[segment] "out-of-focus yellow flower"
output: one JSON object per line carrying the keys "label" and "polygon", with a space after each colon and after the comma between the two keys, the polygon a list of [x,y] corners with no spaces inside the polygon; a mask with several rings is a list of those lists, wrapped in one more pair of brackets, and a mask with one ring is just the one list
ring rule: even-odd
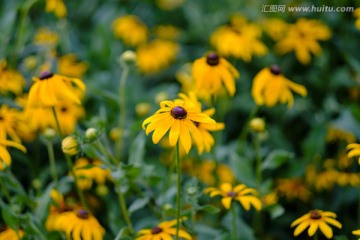
{"label": "out-of-focus yellow flower", "polygon": [[252,205],[256,210],[260,211],[262,207],[262,204],[260,200],[257,196],[257,192],[255,189],[249,188],[246,185],[242,184],[237,185],[233,187],[232,184],[228,183],[222,183],[219,188],[210,187],[205,189],[204,192],[211,195],[210,196],[210,197],[214,197],[218,195],[222,195],[222,199],[221,201],[223,206],[227,209],[229,209],[233,200],[239,201],[246,211],[249,211]]}
{"label": "out-of-focus yellow flower", "polygon": [[[348,158],[356,157],[360,157],[360,144],[356,143],[352,143],[347,145],[346,149],[349,150],[348,155],[347,153]],[[358,161],[360,165],[360,158],[358,158]]]}
{"label": "out-of-focus yellow flower", "polygon": [[49,12],[53,12],[54,13],[56,17],[61,18],[65,17],[67,14],[67,9],[63,1],[64,0],[46,0],[46,6],[45,11],[51,13]]}
{"label": "out-of-focus yellow flower", "polygon": [[336,179],[337,183],[341,186],[350,186],[355,187],[360,186],[360,173],[348,172],[341,172],[343,171],[339,172]]}
{"label": "out-of-focus yellow flower", "polygon": [[0,60],[0,94],[4,94],[8,92],[15,93],[13,94],[18,95],[22,93],[25,82],[24,78],[21,73],[15,70],[11,69],[8,68],[7,63],[5,59],[1,59],[3,60]]}
{"label": "out-of-focus yellow flower", "polygon": [[342,140],[348,143],[351,143],[356,141],[356,138],[354,134],[346,130],[338,128],[334,126],[330,126],[328,129],[326,140],[329,142],[342,141]]}
{"label": "out-of-focus yellow flower", "polygon": [[318,41],[323,41],[327,40],[331,38],[331,33],[330,29],[319,20],[299,18],[296,23],[291,25],[285,37],[278,41],[276,45],[276,50],[281,54],[285,54],[289,52],[294,51],[297,59],[303,64],[309,64],[311,60],[311,52],[315,55],[320,55],[322,51]]}
{"label": "out-of-focus yellow flower", "polygon": [[[352,234],[357,236],[360,237],[360,229],[352,231]],[[360,239],[359,237],[358,240]],[[360,25],[360,24],[359,23],[359,25]],[[360,27],[359,28],[360,30]]]}
{"label": "out-of-focus yellow flower", "polygon": [[227,164],[217,164],[213,161],[211,160],[207,160],[202,162],[201,163],[201,164],[195,168],[194,174],[198,177],[200,181],[208,185],[213,186],[216,184],[216,177],[218,177],[220,183],[230,183],[232,184],[235,180],[235,178],[232,171]]}
{"label": "out-of-focus yellow flower", "polygon": [[122,40],[126,45],[133,46],[137,46],[146,42],[148,38],[148,30],[146,26],[137,16],[133,15],[126,15],[115,19],[112,24],[112,27],[114,35]]}
{"label": "out-of-focus yellow flower", "polygon": [[24,231],[20,229],[19,230],[15,230],[9,227],[5,226],[0,228],[0,240],[19,240],[23,238],[24,236]]}
{"label": "out-of-focus yellow flower", "polygon": [[76,155],[79,151],[79,143],[75,136],[66,136],[62,141],[62,150],[65,154],[70,155]]}
{"label": "out-of-focus yellow flower", "polygon": [[45,225],[46,229],[49,231],[58,230],[56,229],[57,217],[62,213],[68,211],[72,211],[74,207],[66,204],[64,197],[60,191],[54,189],[50,191],[50,196],[52,200],[49,210],[49,214],[46,220]]}
{"label": "out-of-focus yellow flower", "polygon": [[360,7],[359,7],[355,9],[353,13],[354,17],[357,18],[355,22],[355,27],[360,30]]}
{"label": "out-of-focus yellow flower", "polygon": [[266,54],[268,50],[264,44],[260,40],[262,33],[261,29],[256,24],[248,23],[245,17],[238,15],[234,15],[230,20],[230,25],[221,26],[213,33],[210,40],[212,44],[220,55],[227,57],[233,57],[242,59],[247,62],[251,61],[253,55],[258,56],[262,56]]}
{"label": "out-of-focus yellow flower", "polygon": [[325,212],[321,210],[315,209],[306,214],[292,222],[291,227],[293,227],[298,226],[295,228],[294,235],[295,237],[301,234],[305,229],[309,227],[308,232],[308,236],[311,237],[315,234],[318,229],[324,234],[326,238],[331,239],[333,236],[333,231],[329,225],[332,225],[336,227],[341,229],[342,228],[342,224],[336,220],[335,221],[336,215],[336,214],[332,212]]}
{"label": "out-of-focus yellow flower", "polygon": [[109,136],[111,140],[115,142],[119,140],[123,133],[123,130],[119,128],[112,128],[109,133]]}
{"label": "out-of-focus yellow flower", "polygon": [[302,179],[300,178],[294,178],[290,179],[278,179],[276,182],[276,190],[279,195],[281,195],[285,196],[290,200],[295,199],[299,199],[305,202],[309,201],[312,195],[310,191],[306,188],[304,183]]}
{"label": "out-of-focus yellow flower", "polygon": [[[137,233],[138,237],[137,236],[136,240],[150,240],[173,239],[172,236],[175,236],[177,230],[173,227],[177,224],[177,220],[172,220],[170,221],[166,221],[162,222],[153,228],[151,229],[145,229],[141,230]],[[192,238],[189,233],[182,229],[179,229],[179,233],[178,235],[180,238],[187,239],[191,240]]]}
{"label": "out-of-focus yellow flower", "polygon": [[44,27],[39,29],[38,29],[33,40],[35,44],[39,45],[43,45],[51,47],[53,47],[58,43],[59,39],[59,37],[57,33],[50,30],[50,29]]}
{"label": "out-of-focus yellow flower", "polygon": [[225,59],[221,57],[215,53],[210,53],[205,56],[194,61],[192,68],[192,75],[194,79],[195,83],[196,92],[207,92],[208,96],[218,96],[223,88],[225,88],[230,96],[234,96],[236,89],[236,83],[235,79],[240,76],[239,72]]}
{"label": "out-of-focus yellow flower", "polygon": [[182,6],[185,1],[186,0],[156,0],[156,5],[161,9],[165,11],[170,11],[175,9],[181,6]]}
{"label": "out-of-focus yellow flower", "polygon": [[108,178],[109,181],[111,179],[110,172],[109,170],[104,169],[101,167],[103,164],[100,160],[96,159],[84,158],[80,158],[76,160],[76,161],[73,168],[78,181],[78,186],[82,189],[90,189],[94,181],[98,184],[104,184]]}
{"label": "out-of-focus yellow flower", "polygon": [[148,115],[148,113],[149,113],[151,109],[151,105],[149,103],[145,102],[141,102],[141,103],[136,104],[135,109],[136,114],[141,117]]}
{"label": "out-of-focus yellow flower", "polygon": [[77,58],[75,54],[68,54],[59,58],[57,66],[57,69],[60,75],[63,75],[76,78],[81,78],[84,74],[88,68],[88,64],[83,62],[78,62]]}
{"label": "out-of-focus yellow flower", "polygon": [[164,101],[169,98],[169,96],[167,92],[163,91],[160,92],[156,94],[154,99],[157,104],[159,104],[163,101]]}
{"label": "out-of-focus yellow flower", "polygon": [[275,105],[279,102],[284,104],[288,102],[288,107],[292,107],[294,102],[293,94],[292,94],[291,90],[303,96],[307,96],[307,91],[305,87],[299,84],[292,82],[288,79],[281,73],[281,69],[277,65],[273,65],[273,66],[263,69],[254,77],[252,91],[252,95],[257,105],[261,106],[265,104],[269,107],[273,107]]}
{"label": "out-of-focus yellow flower", "polygon": [[262,200],[263,205],[266,206],[270,206],[275,205],[278,201],[278,194],[274,191],[275,192],[271,192],[263,197]]}
{"label": "out-of-focus yellow flower", "polygon": [[259,117],[251,119],[249,124],[251,129],[255,132],[258,133],[264,132],[265,130],[265,122],[263,118],[257,118]]}
{"label": "out-of-focus yellow flower", "polygon": [[80,104],[81,102],[77,91],[84,92],[86,87],[84,83],[80,79],[74,78],[70,78],[55,74],[48,71],[44,71],[39,78],[33,77],[34,84],[30,87],[28,102],[28,107],[53,107],[65,101]]}
{"label": "out-of-focus yellow flower", "polygon": [[22,145],[16,142],[11,141],[3,139],[0,139],[0,171],[4,170],[5,168],[11,165],[11,157],[7,149],[5,148],[9,147],[13,147],[18,149],[24,152],[26,152],[26,148]]}
{"label": "out-of-focus yellow flower", "polygon": [[263,28],[266,33],[274,40],[277,41],[285,37],[288,30],[290,26],[291,25],[285,22],[281,19],[276,18],[272,18],[270,19],[266,19],[263,23]]}
{"label": "out-of-focus yellow flower", "polygon": [[180,29],[174,26],[170,25],[160,25],[155,28],[154,33],[158,38],[162,39],[171,40],[175,40],[179,38],[181,31]]}
{"label": "out-of-focus yellow flower", "polygon": [[1,105],[0,108],[0,140],[3,139],[7,139],[7,135],[8,136],[13,140],[20,143],[20,139],[15,129],[17,128],[19,121],[19,111],[16,109],[11,108],[6,105]]}
{"label": "out-of-focus yellow flower", "polygon": [[[74,133],[76,125],[79,120],[85,116],[85,112],[84,108],[80,105],[64,101],[55,107],[55,112],[56,110],[58,120],[62,133],[66,135]],[[46,127],[52,127],[53,129],[57,129],[57,124],[53,115],[52,111],[49,109],[47,109],[49,118],[48,120],[52,119],[52,121],[49,121],[49,125]]]}
{"label": "out-of-focus yellow flower", "polygon": [[338,171],[332,168],[330,168],[320,172],[316,170],[316,166],[311,165],[307,167],[306,172],[306,179],[307,183],[313,186],[318,191],[329,190],[333,189],[334,185],[336,184],[339,173]]}
{"label": "out-of-focus yellow flower", "polygon": [[168,67],[171,62],[175,60],[177,53],[179,49],[179,45],[173,41],[157,39],[147,43],[143,44],[138,47],[136,51],[137,57],[137,63],[140,71],[146,74],[153,74],[158,72]]}

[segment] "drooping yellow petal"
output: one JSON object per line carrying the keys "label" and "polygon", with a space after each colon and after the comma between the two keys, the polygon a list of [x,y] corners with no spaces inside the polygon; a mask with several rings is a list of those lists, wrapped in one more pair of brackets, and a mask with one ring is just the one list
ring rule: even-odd
{"label": "drooping yellow petal", "polygon": [[333,231],[332,231],[331,227],[328,226],[325,222],[319,221],[319,223],[318,224],[321,231],[328,239],[331,239],[333,235]]}
{"label": "drooping yellow petal", "polygon": [[222,205],[227,209],[229,209],[231,205],[232,197],[225,197],[221,199]]}

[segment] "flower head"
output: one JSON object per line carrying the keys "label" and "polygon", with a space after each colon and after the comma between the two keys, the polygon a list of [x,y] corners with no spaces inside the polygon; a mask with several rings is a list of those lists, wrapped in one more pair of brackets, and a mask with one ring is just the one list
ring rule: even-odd
{"label": "flower head", "polygon": [[330,226],[328,225],[332,225],[336,227],[341,229],[342,228],[342,224],[333,218],[336,218],[336,214],[332,212],[325,212],[321,210],[312,210],[308,213],[299,218],[292,222],[291,227],[293,227],[297,226],[294,232],[294,236],[298,236],[301,233],[308,227],[309,227],[308,232],[309,237],[313,236],[316,232],[318,229],[327,237],[325,238],[331,239],[333,236],[333,232]]}
{"label": "flower head", "polygon": [[288,31],[285,37],[278,41],[276,48],[280,54],[284,54],[289,52],[294,51],[297,59],[303,64],[308,64],[311,60],[311,52],[315,55],[319,55],[322,50],[318,42],[320,40],[326,40],[330,39],[331,35],[330,29],[321,22],[317,20],[301,18],[296,21],[296,23],[290,26]]}
{"label": "flower head", "polygon": [[359,7],[355,9],[353,13],[354,17],[357,18],[355,22],[355,27],[360,30],[360,7]]}
{"label": "flower head", "polygon": [[195,83],[195,92],[206,92],[210,95],[219,95],[224,87],[230,96],[234,96],[236,89],[236,83],[235,79],[239,77],[239,72],[225,59],[221,57],[215,53],[210,53],[205,56],[201,58],[194,61],[192,68],[192,75],[194,79]]}
{"label": "flower head", "polygon": [[65,17],[67,14],[67,9],[63,1],[64,0],[46,0],[46,6],[45,11],[48,12],[52,12],[57,16],[55,17],[61,18]]}
{"label": "flower head", "polygon": [[55,74],[48,71],[44,71],[39,78],[33,78],[34,83],[31,87],[29,92],[28,107],[53,107],[64,101],[72,102],[78,104],[82,103],[81,102],[79,97],[77,91],[84,92],[86,87],[84,83],[80,79],[74,78],[70,78]]}
{"label": "flower head", "polygon": [[[360,144],[356,143],[352,143],[347,145],[346,149],[349,150],[348,155],[347,153],[348,158],[356,157],[360,157]],[[360,158],[358,158],[359,163],[360,165]]]}
{"label": "flower head", "polygon": [[239,201],[242,206],[243,206],[245,210],[249,211],[252,205],[256,210],[260,211],[262,207],[261,200],[256,196],[257,194],[256,190],[252,188],[248,188],[246,185],[242,184],[237,185],[233,187],[232,184],[228,183],[222,183],[219,188],[210,187],[205,189],[204,192],[210,194],[210,198],[219,195],[223,196],[221,201],[223,206],[227,209],[229,209],[233,200]]}
{"label": "flower head", "polygon": [[[172,239],[172,236],[176,235],[176,227],[173,227],[177,224],[177,220],[172,220],[170,221],[165,221],[159,224],[151,229],[144,229],[139,231],[138,234],[139,236],[135,239],[138,240],[155,240],[168,239]],[[185,239],[187,239],[191,240],[192,238],[189,233],[182,229],[179,229],[179,237]]]}
{"label": "flower head", "polygon": [[289,200],[296,199],[300,199],[305,202],[307,202],[311,197],[311,193],[305,185],[302,179],[300,178],[292,178],[290,179],[278,179],[276,182],[276,189],[279,194],[279,195],[286,196]]}
{"label": "flower head", "polygon": [[21,73],[15,70],[11,69],[8,68],[6,60],[2,59],[4,60],[0,60],[0,93],[3,94],[9,92],[11,92],[17,95],[19,95],[23,90],[25,83],[24,77],[21,74]]}
{"label": "flower head", "polygon": [[57,67],[59,74],[71,77],[77,78],[81,78],[84,74],[88,68],[88,64],[84,62],[79,62],[75,54],[68,54],[59,58],[58,62]]}
{"label": "flower head", "polygon": [[265,68],[262,70],[254,77],[252,91],[252,95],[257,105],[267,105],[268,107],[272,107],[279,102],[283,103],[288,103],[288,107],[292,107],[294,100],[291,90],[303,96],[307,96],[307,91],[305,87],[299,84],[292,82],[288,79],[281,73],[281,69],[276,64],[268,68]]}
{"label": "flower head", "polygon": [[125,15],[114,20],[112,24],[113,32],[115,36],[119,38],[126,44],[132,46],[137,46],[141,44],[146,42],[148,37],[148,30],[146,26],[137,16],[133,15]]}
{"label": "flower head", "polygon": [[192,145],[191,135],[198,146],[203,145],[203,139],[201,133],[196,126],[195,123],[215,123],[215,121],[205,114],[201,113],[200,109],[191,102],[178,99],[171,101],[162,101],[160,104],[160,109],[152,116],[144,120],[143,125],[142,125],[146,132],[148,134],[153,131],[152,140],[156,145],[164,135],[169,131],[169,142],[170,146],[175,146],[178,141],[188,154]]}
{"label": "flower head", "polygon": [[6,166],[10,166],[11,164],[11,157],[6,147],[13,147],[18,149],[24,152],[26,152],[26,148],[22,145],[18,143],[11,141],[3,139],[0,139],[0,171],[4,169]]}
{"label": "flower head", "polygon": [[1,107],[0,105],[0,139],[6,139],[8,135],[13,141],[20,142],[20,138],[16,132],[16,130],[18,126],[20,118],[19,111],[15,109],[11,108],[6,105],[2,105]]}
{"label": "flower head", "polygon": [[59,39],[59,35],[55,32],[54,32],[47,28],[41,28],[39,29],[38,29],[35,36],[33,40],[35,44],[40,45],[50,46],[52,47],[56,45],[58,43]]}
{"label": "flower head", "polygon": [[4,227],[0,227],[0,240],[21,240],[24,235],[24,231],[20,229],[19,230],[15,230],[9,227],[5,226]]}
{"label": "flower head", "polygon": [[269,18],[271,19],[266,19],[263,23],[263,28],[266,33],[274,40],[276,41],[281,39],[285,37],[287,32],[290,25],[282,20],[283,19],[273,18]]}

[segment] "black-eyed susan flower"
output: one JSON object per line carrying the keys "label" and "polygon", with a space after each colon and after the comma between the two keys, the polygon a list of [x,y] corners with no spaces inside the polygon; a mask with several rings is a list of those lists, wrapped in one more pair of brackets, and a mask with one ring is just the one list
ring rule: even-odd
{"label": "black-eyed susan flower", "polygon": [[229,209],[233,200],[239,201],[246,211],[249,211],[252,205],[256,210],[260,211],[262,207],[261,200],[257,196],[257,191],[252,188],[248,188],[245,184],[240,184],[233,187],[231,183],[222,183],[219,188],[210,187],[205,189],[204,192],[211,195],[209,197],[214,197],[218,195],[222,196],[221,202],[223,206],[227,209]]}
{"label": "black-eyed susan flower", "polygon": [[[173,237],[171,237],[176,235],[176,230],[175,226],[177,222],[177,220],[172,220],[170,221],[166,221],[162,222],[153,228],[151,229],[145,229],[141,230],[138,232],[136,240],[158,240],[173,239]],[[192,238],[189,233],[182,229],[179,229],[179,234],[178,236],[183,239],[187,239],[191,240]]]}
{"label": "black-eyed susan flower", "polygon": [[235,79],[240,76],[239,72],[224,58],[219,56],[217,53],[208,53],[207,55],[194,61],[192,68],[192,75],[194,79],[195,83],[195,91],[203,92],[207,92],[209,96],[213,95],[218,96],[224,88],[225,88],[230,96],[234,96],[236,89],[236,83]]}
{"label": "black-eyed susan flower", "polygon": [[146,42],[148,38],[148,30],[146,26],[137,16],[133,15],[126,15],[115,19],[112,24],[112,27],[114,35],[119,38],[126,44],[132,46],[137,46]]}
{"label": "black-eyed susan flower", "polygon": [[77,78],[81,78],[84,74],[88,68],[88,64],[84,62],[79,62],[75,54],[66,54],[68,55],[61,56],[58,61],[57,65],[57,69],[60,75],[62,75]]}
{"label": "black-eyed susan flower", "polygon": [[328,129],[326,138],[327,142],[345,141],[346,142],[349,144],[350,143],[352,143],[356,141],[356,139],[355,135],[351,132],[344,129],[339,128],[335,126],[330,126]]}
{"label": "black-eyed susan flower", "polygon": [[359,7],[355,9],[353,13],[354,17],[357,18],[355,22],[355,27],[360,30],[360,7]]}
{"label": "black-eyed susan flower", "polygon": [[312,210],[306,214],[292,222],[291,227],[293,227],[297,226],[294,232],[294,236],[297,236],[302,233],[305,229],[309,227],[308,232],[308,236],[311,237],[316,233],[318,229],[324,234],[326,238],[331,239],[333,236],[333,231],[331,227],[328,225],[332,225],[336,227],[341,229],[342,228],[342,224],[336,220],[335,221],[336,215],[336,214],[332,212],[325,212],[321,210],[315,209],[316,210]]}
{"label": "black-eyed susan flower", "polygon": [[269,19],[265,19],[263,23],[263,28],[266,33],[274,40],[276,41],[281,39],[285,37],[287,32],[290,25],[281,19],[277,18],[271,18]]}
{"label": "black-eyed susan flower", "polygon": [[38,29],[33,40],[33,42],[37,45],[39,45],[53,47],[57,44],[59,40],[59,36],[58,33],[55,32],[50,30],[49,28],[44,27]]}
{"label": "black-eyed susan flower", "polygon": [[185,150],[188,154],[192,145],[192,140],[191,135],[198,146],[202,145],[203,141],[201,133],[196,126],[195,123],[215,123],[215,121],[205,114],[201,112],[199,108],[189,101],[184,101],[180,99],[177,99],[173,101],[162,101],[160,104],[160,109],[152,116],[144,120],[142,126],[145,130],[147,135],[153,131],[152,138],[153,141],[156,145],[164,135],[169,131],[169,143],[173,148],[178,142]]}
{"label": "black-eyed susan flower", "polygon": [[[58,120],[62,133],[66,135],[74,133],[76,125],[80,119],[84,117],[85,115],[85,111],[83,107],[83,106],[73,103],[67,101],[63,101],[58,105],[55,108]],[[57,125],[55,119],[52,115],[53,114],[50,109],[47,109],[49,118],[47,119],[53,121],[49,121],[49,125],[46,127],[52,127],[53,129],[57,129]]]}
{"label": "black-eyed susan flower", "polygon": [[276,182],[276,190],[280,196],[284,196],[290,200],[297,199],[299,199],[305,202],[309,201],[312,195],[308,188],[305,185],[304,181],[300,178],[295,177],[297,178],[283,179],[277,179]]}
{"label": "black-eyed susan flower", "polygon": [[6,105],[2,105],[0,108],[0,140],[3,139],[7,139],[7,135],[8,136],[13,140],[17,142],[20,142],[20,138],[16,132],[16,128],[18,127],[19,121],[19,111],[15,109],[11,108]]}
{"label": "black-eyed susan flower", "polygon": [[71,239],[78,240],[82,239],[85,240],[90,240],[95,239],[102,240],[105,233],[105,229],[101,226],[97,219],[88,211],[82,208],[77,208],[72,211],[67,211],[62,213],[57,216],[56,222],[54,226],[56,230],[66,233],[67,239]]}
{"label": "black-eyed susan flower", "polygon": [[222,183],[230,183],[232,184],[235,180],[234,174],[229,166],[225,164],[216,164],[215,161],[209,160],[205,160],[207,161],[202,161],[200,165],[195,167],[193,175],[196,175],[200,181],[208,185],[213,186],[216,184],[216,178],[218,178],[219,182]]}
{"label": "black-eyed susan flower", "polygon": [[337,182],[339,186],[354,186],[352,187],[360,186],[360,173],[354,172],[339,171],[337,175],[336,182]]}
{"label": "black-eyed susan flower", "polygon": [[0,139],[0,171],[11,165],[11,158],[10,154],[7,149],[7,147],[13,147],[18,149],[24,152],[26,152],[26,148],[22,145],[18,143],[11,141],[3,139]]}
{"label": "black-eyed susan flower", "polygon": [[[348,158],[359,157],[360,157],[360,144],[356,143],[352,143],[347,145],[346,149],[349,150],[348,155],[347,153]],[[360,165],[360,158],[358,158],[359,163]]]}
{"label": "black-eyed susan flower", "polygon": [[158,38],[162,39],[171,40],[175,40],[179,37],[181,30],[178,28],[172,25],[159,25],[154,29],[154,33]]}
{"label": "black-eyed susan flower", "polygon": [[20,229],[19,230],[15,230],[11,228],[6,226],[2,226],[1,228],[0,226],[0,240],[19,240],[23,238],[24,236],[24,231]]}
{"label": "black-eyed susan flower", "polygon": [[61,18],[65,17],[67,14],[67,9],[63,1],[64,0],[46,0],[46,4],[45,11],[48,12],[52,12],[54,13],[56,17]]}
{"label": "black-eyed susan flower", "polygon": [[305,87],[299,84],[293,82],[288,79],[282,74],[279,66],[275,65],[263,69],[254,77],[252,89],[252,95],[257,105],[265,105],[269,107],[273,107],[275,105],[279,102],[283,104],[288,103],[288,107],[292,107],[294,102],[294,98],[292,92],[293,91],[303,96],[307,96],[307,91]]}
{"label": "black-eyed susan flower", "polygon": [[29,92],[28,103],[28,107],[53,107],[64,101],[80,104],[81,102],[78,92],[79,90],[82,94],[85,90],[85,85],[80,79],[74,78],[69,78],[64,76],[58,75],[48,71],[44,71],[39,78],[34,77],[33,79],[34,83],[31,87]]}
{"label": "black-eyed susan flower", "polygon": [[136,52],[137,60],[137,64],[141,72],[147,74],[153,74],[158,72],[168,67],[171,62],[176,58],[177,53],[179,49],[179,45],[175,42],[167,40],[156,39],[152,41],[141,45],[137,48]]}
{"label": "black-eyed susan flower", "polygon": [[331,38],[331,32],[329,28],[320,21],[312,19],[299,18],[296,23],[291,25],[285,37],[278,41],[276,45],[276,50],[281,54],[285,54],[294,50],[296,58],[303,64],[308,64],[311,60],[311,53],[315,55],[320,55],[322,51],[321,47],[318,42],[327,40]]}
{"label": "black-eyed susan flower", "polygon": [[258,56],[262,56],[266,54],[268,50],[264,44],[260,40],[262,33],[261,28],[255,24],[247,22],[247,20],[244,16],[236,15],[230,19],[229,25],[224,25],[215,30],[210,39],[211,43],[215,48],[217,52],[223,56],[228,57],[232,57],[239,58],[247,62],[251,61],[253,55]]}
{"label": "black-eyed susan flower", "polygon": [[317,171],[316,167],[312,165],[309,165],[306,170],[306,179],[308,183],[312,186],[318,191],[329,190],[333,188],[337,181],[339,173],[338,171],[332,168],[326,169],[322,171]]}
{"label": "black-eyed susan flower", "polygon": [[16,94],[14,95],[18,95],[22,93],[25,82],[24,78],[21,74],[21,73],[15,70],[9,68],[5,59],[1,60],[0,61],[0,93],[3,94],[10,92]]}

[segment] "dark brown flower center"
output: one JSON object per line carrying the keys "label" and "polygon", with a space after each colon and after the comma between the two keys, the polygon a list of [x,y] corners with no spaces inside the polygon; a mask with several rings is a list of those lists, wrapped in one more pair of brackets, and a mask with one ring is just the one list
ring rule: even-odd
{"label": "dark brown flower center", "polygon": [[321,214],[316,210],[312,210],[308,213],[310,214],[310,218],[313,219],[320,219],[321,218]]}
{"label": "dark brown flower center", "polygon": [[184,108],[179,106],[175,106],[173,109],[172,107],[171,114],[175,119],[182,119],[186,118],[187,114],[187,112]]}
{"label": "dark brown flower center", "polygon": [[277,75],[281,74],[281,68],[277,65],[272,65],[270,68],[270,72],[275,75]]}
{"label": "dark brown flower center", "polygon": [[228,197],[232,197],[236,196],[236,193],[232,191],[228,192],[227,195]]}
{"label": "dark brown flower center", "polygon": [[153,228],[151,232],[153,234],[157,234],[162,232],[163,230],[163,229],[157,226]]}
{"label": "dark brown flower center", "polygon": [[84,209],[79,209],[77,212],[77,216],[82,219],[88,219],[90,215],[88,211]]}
{"label": "dark brown flower center", "polygon": [[49,71],[45,71],[43,72],[42,72],[39,79],[42,80],[44,80],[52,77],[53,75],[53,73]]}
{"label": "dark brown flower center", "polygon": [[3,121],[4,119],[4,117],[0,115],[0,121]]}
{"label": "dark brown flower center", "polygon": [[206,60],[207,64],[211,66],[215,66],[219,64],[219,56],[215,53],[209,53],[207,56]]}
{"label": "dark brown flower center", "polygon": [[68,109],[65,107],[63,107],[59,110],[61,110],[61,112],[67,112]]}

